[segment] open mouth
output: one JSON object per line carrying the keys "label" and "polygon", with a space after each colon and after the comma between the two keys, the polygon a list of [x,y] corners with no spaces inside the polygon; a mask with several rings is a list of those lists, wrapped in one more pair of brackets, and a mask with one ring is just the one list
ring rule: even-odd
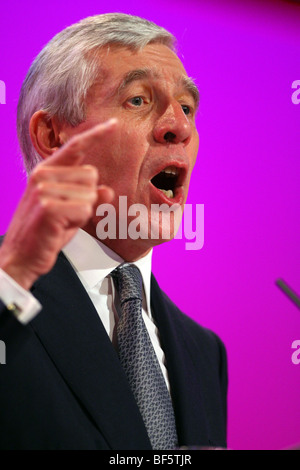
{"label": "open mouth", "polygon": [[168,166],[156,175],[151,179],[151,183],[158,189],[164,193],[167,198],[173,199],[176,194],[176,188],[178,188],[180,184],[179,178],[180,174],[180,168],[173,166]]}

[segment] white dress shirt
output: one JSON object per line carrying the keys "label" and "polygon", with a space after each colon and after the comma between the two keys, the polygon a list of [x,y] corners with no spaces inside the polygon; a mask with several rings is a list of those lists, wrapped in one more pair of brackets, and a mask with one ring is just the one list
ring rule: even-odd
{"label": "white dress shirt", "polygon": [[[114,346],[117,347],[116,336],[116,326],[119,316],[120,308],[118,294],[114,287],[114,282],[109,274],[119,265],[125,261],[105,245],[79,228],[76,235],[62,250],[74,269],[87,292],[103,324],[106,331]],[[143,298],[142,315],[168,388],[169,384],[164,353],[160,346],[159,333],[152,316],[150,302],[151,276],[151,267],[152,249],[146,256],[133,263],[139,268],[143,281]],[[35,297],[16,283],[13,279],[0,269],[0,298],[4,304],[8,305],[12,303],[16,304],[21,311],[18,315],[17,319],[26,325],[43,308]]]}
{"label": "white dress shirt", "polygon": [[[114,287],[114,283],[110,274],[119,265],[125,261],[122,258],[101,242],[80,229],[72,240],[64,247],[63,252],[73,267],[91,299],[108,335],[116,348],[117,343],[116,340],[116,326],[119,316],[120,307],[118,294]],[[151,267],[152,249],[146,256],[132,263],[138,267],[141,273],[143,281],[143,300],[142,315],[161,368],[168,388],[169,390],[169,384],[167,372],[165,365],[165,357],[159,341],[159,332],[152,318],[150,302],[151,276]]]}
{"label": "white dress shirt", "polygon": [[34,318],[38,314],[42,307],[38,300],[28,291],[23,288],[16,282],[4,271],[0,268],[0,298],[3,303],[7,306],[13,304],[17,306],[19,312],[17,318],[21,323],[26,324]]}

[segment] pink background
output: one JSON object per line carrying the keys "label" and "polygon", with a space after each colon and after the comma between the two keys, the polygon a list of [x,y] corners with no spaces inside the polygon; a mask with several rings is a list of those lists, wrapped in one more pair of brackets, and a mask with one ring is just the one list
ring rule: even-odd
{"label": "pink background", "polygon": [[300,310],[275,286],[275,279],[282,278],[300,294],[299,241],[299,172],[300,168],[299,137],[300,107],[291,103],[292,82],[300,79],[299,53],[300,39],[300,3],[280,0],[269,1],[165,0],[126,1],[114,0],[57,1],[45,2],[11,0],[0,5],[0,79],[7,84],[6,104],[0,106],[1,146],[1,203],[0,233],[4,233],[25,185],[15,129],[15,118],[19,89],[32,60],[52,36],[68,25],[86,16],[107,12],[118,11],[143,16],[169,29],[178,38],[180,55],[190,75],[195,78],[201,93],[201,105],[197,122],[200,135],[200,148],[188,199],[189,204],[205,204],[205,246],[200,251],[186,251],[185,240],[175,240],[156,249],[154,253],[154,271],[160,284],[183,311],[203,325],[218,333],[227,347],[229,366],[229,393],[228,446],[232,449],[282,449],[300,442],[300,366],[292,363],[292,341],[300,339]]}

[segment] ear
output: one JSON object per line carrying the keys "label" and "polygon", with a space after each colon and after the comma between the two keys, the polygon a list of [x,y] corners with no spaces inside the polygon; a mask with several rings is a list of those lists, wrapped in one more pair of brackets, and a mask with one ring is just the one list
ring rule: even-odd
{"label": "ear", "polygon": [[50,118],[48,114],[44,111],[40,110],[35,112],[31,118],[29,125],[29,129],[31,140],[35,149],[42,158],[45,159],[53,154],[62,144],[60,135],[61,129],[61,125],[56,117]]}

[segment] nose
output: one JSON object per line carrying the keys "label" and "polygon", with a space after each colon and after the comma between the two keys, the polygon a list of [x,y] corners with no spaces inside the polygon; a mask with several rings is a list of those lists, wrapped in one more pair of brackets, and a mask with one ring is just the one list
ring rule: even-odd
{"label": "nose", "polygon": [[188,118],[184,113],[180,103],[176,102],[177,103],[170,103],[159,117],[156,122],[153,131],[153,135],[156,142],[163,144],[170,143],[177,144],[182,143],[187,146],[191,138],[192,131],[191,124]]}

